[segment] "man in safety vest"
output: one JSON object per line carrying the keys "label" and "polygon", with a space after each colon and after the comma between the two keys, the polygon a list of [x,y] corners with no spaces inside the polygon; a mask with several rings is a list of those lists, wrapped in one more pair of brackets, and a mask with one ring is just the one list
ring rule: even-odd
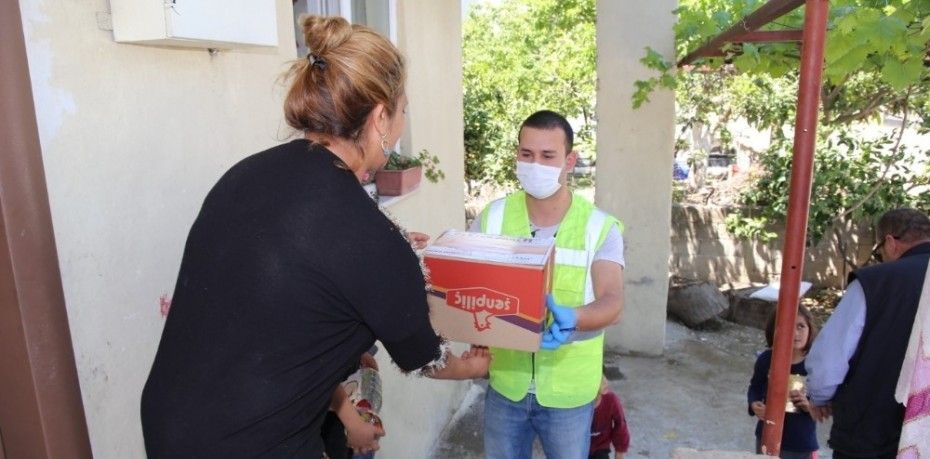
{"label": "man in safety vest", "polygon": [[547,303],[553,320],[544,333],[541,351],[533,353],[491,347],[490,381],[484,411],[484,444],[486,458],[530,458],[534,439],[538,434],[547,458],[587,459],[594,402],[601,383],[604,340],[604,328],[618,322],[623,308],[623,244],[620,221],[568,189],[566,181],[577,160],[577,154],[573,149],[573,130],[564,117],[554,112],[544,110],[532,114],[521,125],[515,172],[523,189],[489,204],[469,229],[488,233],[537,238],[555,238],[556,250],[552,292]]}

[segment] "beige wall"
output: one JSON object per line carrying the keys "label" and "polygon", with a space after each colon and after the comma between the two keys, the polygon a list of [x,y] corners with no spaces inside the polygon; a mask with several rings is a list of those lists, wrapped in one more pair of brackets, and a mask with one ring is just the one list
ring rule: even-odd
{"label": "beige wall", "polygon": [[459,0],[399,0],[397,11],[399,31],[398,40],[408,62],[408,83],[409,102],[407,131],[401,141],[401,148],[404,152],[414,154],[425,148],[440,158],[440,166],[446,178],[435,184],[424,179],[418,191],[412,196],[389,208],[409,228],[436,235],[449,227],[464,228],[464,121],[461,44],[462,40]]}
{"label": "beige wall", "polygon": [[[464,169],[461,28],[459,0],[399,0],[397,11],[399,31],[398,40],[408,62],[408,82],[409,102],[407,131],[401,141],[401,150],[414,154],[425,148],[440,158],[440,167],[447,176],[437,184],[430,183],[424,178],[420,188],[411,195],[390,206],[388,210],[408,229],[425,232],[434,236],[451,227],[464,229]],[[385,365],[386,356],[382,355],[380,359],[385,397],[383,410],[388,436],[381,441],[382,450],[377,455],[387,458],[414,458],[427,457],[429,451],[464,396],[467,383],[408,378],[400,374],[393,365]]]}
{"label": "beige wall", "polygon": [[289,0],[278,0],[280,48],[261,51],[224,51],[212,57],[203,49],[170,49],[114,43],[111,31],[99,29],[96,14],[109,10],[106,0],[21,0],[27,47],[65,297],[93,451],[97,458],[142,457],[139,399],[165,321],[159,313],[159,296],[172,294],[186,234],[205,195],[222,172],[244,156],[278,143],[288,134],[281,122],[280,92],[274,83],[286,60],[295,57]]}
{"label": "beige wall", "polygon": [[672,151],[674,131],[674,97],[670,91],[653,93],[651,102],[634,111],[630,98],[636,81],[654,75],[639,62],[647,45],[671,59],[674,55],[673,16],[671,12],[677,5],[676,0],[639,1],[635,0],[597,1],[598,92],[597,97],[597,182],[596,199],[598,206],[619,217],[625,224],[626,261],[625,280],[625,311],[621,323],[607,333],[608,346],[651,354],[661,354],[664,342],[667,292],[670,221]]}
{"label": "beige wall", "polygon": [[[767,229],[775,233],[777,237],[767,242],[738,239],[726,229],[725,221],[727,214],[741,210],[709,206],[676,206],[672,210],[672,249],[669,263],[672,274],[691,279],[705,280],[725,288],[740,288],[755,284],[765,284],[779,280],[782,260],[781,255],[784,242],[784,223],[778,223]],[[849,269],[843,262],[843,255],[839,252],[832,233],[814,247],[806,248],[802,280],[818,286],[844,288]],[[869,258],[872,245],[871,225],[864,223],[850,226],[841,230],[841,239],[848,245],[849,255],[861,263]]]}
{"label": "beige wall", "polygon": [[[275,84],[287,61],[295,57],[291,1],[278,0],[279,49],[222,51],[212,57],[206,50],[161,48],[114,43],[111,32],[98,27],[98,13],[108,11],[107,0],[20,0],[62,277],[82,391],[94,454],[99,458],[143,457],[138,401],[165,321],[159,313],[159,297],[172,294],[186,235],[207,191],[226,169],[245,156],[284,141],[291,134],[282,121],[282,88]],[[447,179],[438,185],[427,184],[418,192],[391,209],[409,227],[434,233],[447,226],[462,226],[462,134],[460,25],[458,1],[399,1],[399,20],[415,29],[403,36],[411,67],[409,133],[404,142],[415,151],[425,147],[441,156]],[[385,371],[387,437],[384,457],[422,457],[460,398],[465,384],[404,379],[392,369]]]}

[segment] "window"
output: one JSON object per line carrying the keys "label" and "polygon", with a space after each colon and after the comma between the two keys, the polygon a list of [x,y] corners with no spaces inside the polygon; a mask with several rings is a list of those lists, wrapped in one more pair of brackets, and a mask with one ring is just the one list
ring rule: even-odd
{"label": "window", "polygon": [[368,26],[397,43],[396,18],[396,0],[293,0],[294,14],[298,56],[304,56],[308,52],[303,39],[303,33],[296,21],[302,14],[312,14],[328,16],[341,16],[355,24],[362,24]]}

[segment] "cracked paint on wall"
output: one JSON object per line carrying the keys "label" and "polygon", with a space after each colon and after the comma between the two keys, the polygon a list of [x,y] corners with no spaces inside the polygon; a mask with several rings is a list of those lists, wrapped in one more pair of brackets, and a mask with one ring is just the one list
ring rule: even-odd
{"label": "cracked paint on wall", "polygon": [[41,147],[43,152],[47,151],[47,146],[54,140],[68,116],[75,114],[77,109],[74,97],[70,92],[54,85],[53,78],[55,56],[52,48],[51,39],[43,38],[38,30],[43,27],[51,27],[49,18],[42,10],[44,2],[38,1],[20,2],[30,76]]}

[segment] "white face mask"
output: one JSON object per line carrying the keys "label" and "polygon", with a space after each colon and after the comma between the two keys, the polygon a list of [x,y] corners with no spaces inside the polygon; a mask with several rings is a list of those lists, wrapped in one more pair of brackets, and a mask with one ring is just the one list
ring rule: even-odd
{"label": "white face mask", "polygon": [[553,195],[560,189],[561,185],[559,182],[562,172],[562,168],[527,162],[517,161],[516,166],[516,175],[523,189],[529,194],[535,198],[540,199],[545,199]]}

